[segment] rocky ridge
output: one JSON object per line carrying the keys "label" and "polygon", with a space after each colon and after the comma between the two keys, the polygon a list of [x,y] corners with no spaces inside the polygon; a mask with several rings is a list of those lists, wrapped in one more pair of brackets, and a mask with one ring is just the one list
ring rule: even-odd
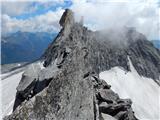
{"label": "rocky ridge", "polygon": [[[89,30],[81,24],[75,22],[73,12],[67,9],[62,16],[59,24],[63,27],[53,43],[50,44],[43,57],[44,61],[43,69],[35,65],[30,66],[23,75],[22,79],[17,88],[17,94],[13,113],[3,119],[8,120],[12,120],[14,119],[21,120],[25,119],[30,120],[34,119],[39,120],[85,120],[112,120],[137,120],[131,107],[132,101],[129,99],[120,99],[118,95],[111,90],[112,87],[98,77],[101,71],[110,69],[111,67],[118,66],[123,67],[127,71],[131,70],[128,61],[129,56],[134,66],[140,75],[152,78],[158,81],[160,73],[160,54],[159,50],[155,49],[151,43],[146,40],[145,36],[133,30],[126,30],[127,45],[123,43],[121,47],[115,47],[116,44],[114,44],[104,36],[103,36],[97,32],[93,32]],[[136,34],[137,37],[132,37]]]}

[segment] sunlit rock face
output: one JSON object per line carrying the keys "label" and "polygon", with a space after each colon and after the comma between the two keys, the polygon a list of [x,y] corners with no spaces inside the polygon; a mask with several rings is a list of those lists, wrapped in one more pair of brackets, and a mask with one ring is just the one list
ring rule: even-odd
{"label": "sunlit rock face", "polygon": [[[109,70],[116,66],[120,66],[127,72],[132,70],[129,61],[128,56],[139,75],[147,77],[152,78],[159,84],[158,78],[160,74],[160,69],[159,65],[160,59],[160,51],[154,48],[152,44],[146,40],[145,36],[141,34],[134,30],[127,28],[124,31],[125,41],[123,44],[122,39],[114,41],[115,37],[114,36],[112,40],[112,35],[99,32],[94,32],[88,29],[81,24],[74,21],[73,12],[67,9],[62,16],[60,23],[62,28],[55,40],[51,43],[46,51],[43,56],[44,63],[41,70],[35,73],[39,75],[36,78],[37,84],[29,85],[29,88],[31,88],[34,94],[30,97],[30,96],[23,100],[19,99],[19,95],[16,96],[16,100],[21,102],[15,107],[14,112],[9,116],[5,118],[6,120],[13,119],[33,119],[40,120],[44,119],[61,120],[67,119],[68,120],[85,120],[83,119],[94,120],[114,119],[121,120],[138,120],[134,113],[132,109],[132,100],[128,99],[121,99],[118,94],[113,91],[111,86],[107,84],[104,80],[99,79],[99,75],[102,71]],[[49,81],[37,93],[36,89],[38,84],[42,82]],[[26,88],[27,93],[31,93],[30,89]],[[33,81],[36,80],[32,77],[27,77],[33,79],[27,81]],[[32,74],[27,74],[28,76],[32,76]],[[23,86],[26,86],[24,83]],[[145,51],[142,49],[146,49]]]}

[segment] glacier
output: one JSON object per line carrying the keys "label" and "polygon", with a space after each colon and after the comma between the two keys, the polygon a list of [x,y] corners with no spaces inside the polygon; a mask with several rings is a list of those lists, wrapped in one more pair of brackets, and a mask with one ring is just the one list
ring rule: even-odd
{"label": "glacier", "polygon": [[21,71],[17,73],[13,74],[13,70],[12,72],[10,72],[2,74],[1,74],[0,78],[1,76],[0,89],[0,94],[1,92],[0,96],[1,100],[0,108],[2,108],[0,112],[0,120],[6,115],[8,115],[12,113],[12,111],[13,107],[16,94],[16,88],[21,79],[23,72],[24,71]]}
{"label": "glacier", "polygon": [[106,82],[112,86],[112,90],[117,93],[122,98],[129,98],[131,99],[133,103],[132,108],[133,106],[133,111],[135,111],[135,115],[141,120],[160,120],[160,87],[153,79],[144,77],[139,75],[136,70],[132,64],[131,60],[129,58],[129,62],[131,71],[126,71],[122,68],[117,66],[110,69],[111,70],[101,72],[99,75],[100,78],[105,80]]}

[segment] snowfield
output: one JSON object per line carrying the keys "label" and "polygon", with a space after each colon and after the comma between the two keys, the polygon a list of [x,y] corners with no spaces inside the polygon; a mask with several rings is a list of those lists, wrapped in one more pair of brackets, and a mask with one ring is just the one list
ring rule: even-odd
{"label": "snowfield", "polygon": [[135,69],[132,64],[130,60],[129,59],[130,63],[131,72],[127,72],[123,69],[119,67],[115,67],[111,69],[108,71],[101,72],[99,76],[100,76],[100,78],[105,80],[107,83],[111,85],[111,89],[117,93],[122,98],[130,98],[132,101],[133,102],[132,107],[135,112],[135,114],[139,119],[144,120],[160,120],[160,86],[152,79],[140,76]]}
{"label": "snowfield", "polygon": [[[0,93],[1,103],[0,108],[2,108],[1,111],[0,116],[1,116],[0,120],[6,115],[8,115],[12,113],[12,109],[13,107],[16,94],[16,87],[17,87],[19,82],[21,79],[23,72],[23,71],[19,72],[14,74],[11,72],[3,74],[1,74],[0,90],[1,95]],[[12,74],[11,76],[9,75]],[[4,78],[3,80],[1,79]]]}

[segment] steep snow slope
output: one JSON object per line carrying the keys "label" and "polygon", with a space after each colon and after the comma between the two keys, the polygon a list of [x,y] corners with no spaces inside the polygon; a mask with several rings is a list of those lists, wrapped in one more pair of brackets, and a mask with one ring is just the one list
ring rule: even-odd
{"label": "steep snow slope", "polygon": [[[1,105],[2,111],[0,115],[0,116],[4,117],[4,115],[10,114],[12,111],[13,106],[16,94],[16,87],[17,87],[22,75],[23,71],[22,71],[18,73],[16,73],[12,75],[11,76],[8,74],[12,74],[12,72],[3,74],[1,74],[1,83],[0,87],[1,97],[0,95],[1,99]],[[4,78],[6,76],[10,76],[8,77]],[[2,77],[5,79],[2,80]]]}
{"label": "steep snow slope", "polygon": [[130,60],[129,59],[130,63],[131,72],[127,72],[123,70],[123,69],[119,67],[115,67],[109,70],[110,71],[105,71],[100,73],[100,78],[105,80],[107,83],[111,85],[113,90],[118,93],[118,95],[122,98],[131,98],[131,99],[133,102],[133,109],[135,112],[135,114],[139,119],[144,120],[160,120],[160,98],[159,100],[160,94],[160,88],[152,79],[140,76],[135,69],[132,64]]}

